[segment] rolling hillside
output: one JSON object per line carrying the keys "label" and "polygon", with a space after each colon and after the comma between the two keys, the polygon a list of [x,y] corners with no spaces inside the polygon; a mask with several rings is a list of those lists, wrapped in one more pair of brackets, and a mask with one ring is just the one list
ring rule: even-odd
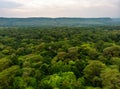
{"label": "rolling hillside", "polygon": [[19,26],[17,27],[22,26],[99,26],[114,25],[120,25],[120,19],[104,18],[63,18],[65,17],[61,18],[45,18],[41,17],[37,18],[33,17],[34,18],[5,18],[1,17],[0,20],[0,27],[14,27]]}

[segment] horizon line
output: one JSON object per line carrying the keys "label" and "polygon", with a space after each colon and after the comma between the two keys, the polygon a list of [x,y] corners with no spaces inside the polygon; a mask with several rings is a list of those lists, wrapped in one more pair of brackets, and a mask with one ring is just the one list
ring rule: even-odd
{"label": "horizon line", "polygon": [[52,17],[42,16],[38,17],[40,16],[34,16],[22,17],[9,17],[7,16],[3,17],[5,16],[0,16],[0,18],[54,18],[52,19],[59,18],[120,18],[120,17],[78,17],[68,16],[56,17]]}

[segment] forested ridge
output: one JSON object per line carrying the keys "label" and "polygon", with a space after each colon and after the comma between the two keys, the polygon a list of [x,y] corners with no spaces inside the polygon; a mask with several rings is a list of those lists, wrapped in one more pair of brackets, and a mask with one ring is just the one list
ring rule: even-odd
{"label": "forested ridge", "polygon": [[7,28],[1,27],[0,30],[0,89],[120,89],[120,26],[104,26],[98,27],[99,26],[95,27],[20,27],[5,27]]}
{"label": "forested ridge", "polygon": [[73,26],[71,27],[76,26],[111,26],[109,25],[114,26],[120,26],[120,18],[111,18],[107,17],[103,18],[104,17],[100,18],[78,18],[72,17],[74,18],[69,17],[53,18],[41,17],[37,17],[21,18],[8,18],[0,17],[0,27],[24,27],[28,26],[26,27],[41,26],[51,26],[55,27],[56,26],[61,26],[59,27],[64,26]]}

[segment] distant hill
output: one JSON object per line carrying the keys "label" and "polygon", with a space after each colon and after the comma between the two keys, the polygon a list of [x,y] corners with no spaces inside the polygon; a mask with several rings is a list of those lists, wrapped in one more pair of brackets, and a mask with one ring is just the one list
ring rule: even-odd
{"label": "distant hill", "polygon": [[22,26],[102,26],[106,25],[104,26],[109,25],[120,25],[120,19],[118,18],[119,19],[115,18],[117,19],[107,18],[63,18],[65,17],[61,18],[44,18],[42,17],[38,18],[32,17],[34,18],[5,18],[1,17],[0,20],[0,27],[14,27],[19,26],[17,27]]}

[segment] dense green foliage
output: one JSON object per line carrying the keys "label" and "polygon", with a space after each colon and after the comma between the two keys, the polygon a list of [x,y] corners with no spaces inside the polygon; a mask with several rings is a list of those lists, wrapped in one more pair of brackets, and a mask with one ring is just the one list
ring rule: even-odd
{"label": "dense green foliage", "polygon": [[120,89],[120,26],[116,27],[58,27],[42,28],[38,27],[28,28],[0,28],[0,89]]}

